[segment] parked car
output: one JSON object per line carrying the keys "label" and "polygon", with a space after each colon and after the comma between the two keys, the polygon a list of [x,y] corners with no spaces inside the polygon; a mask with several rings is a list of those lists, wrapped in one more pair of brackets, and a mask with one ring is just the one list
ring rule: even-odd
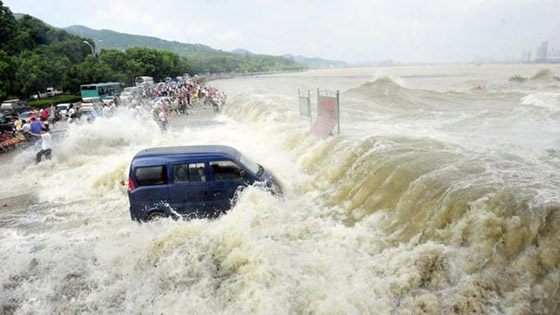
{"label": "parked car", "polygon": [[109,96],[106,98],[102,99],[102,103],[106,105],[110,105],[114,103],[116,105],[118,105],[120,100],[119,97],[115,96]]}
{"label": "parked car", "polygon": [[275,177],[259,165],[232,147],[216,145],[197,146],[162,147],[143,150],[135,155],[130,165],[128,176],[128,193],[131,218],[138,221],[148,221],[152,219],[162,217],[183,218],[212,218],[224,213],[232,206],[236,192],[245,187],[258,182],[270,188],[273,193],[281,194],[281,188]]}
{"label": "parked car", "polygon": [[128,93],[137,94],[139,92],[139,88],[137,87],[125,87],[123,91],[123,93]]}
{"label": "parked car", "polygon": [[12,100],[7,100],[3,102],[0,106],[0,112],[5,113],[3,114],[10,113],[14,114],[16,113],[20,113],[25,111],[29,111],[32,107],[27,106],[22,102],[20,100],[14,99]]}
{"label": "parked car", "polygon": [[49,97],[53,97],[57,95],[63,94],[63,92],[57,90],[52,87],[50,87],[46,89],[46,95]]}
{"label": "parked car", "polygon": [[38,94],[34,94],[29,97],[30,99],[34,99],[34,100],[42,98],[44,98],[48,97],[47,93],[42,93]]}
{"label": "parked car", "polygon": [[133,100],[134,98],[134,94],[131,92],[124,92],[120,94],[120,99],[123,103],[127,103]]}
{"label": "parked car", "polygon": [[18,115],[18,119],[27,121],[28,122],[30,118],[31,112],[29,111],[25,111],[27,112],[23,112]]}
{"label": "parked car", "polygon": [[69,103],[61,103],[56,105],[56,109],[59,113],[61,117],[66,118],[66,115],[69,108],[71,104]]}
{"label": "parked car", "polygon": [[92,98],[94,97],[85,99],[80,103],[75,105],[78,109],[79,112],[86,112],[90,113],[94,108],[95,106],[102,107],[103,105],[104,104],[100,98]]}

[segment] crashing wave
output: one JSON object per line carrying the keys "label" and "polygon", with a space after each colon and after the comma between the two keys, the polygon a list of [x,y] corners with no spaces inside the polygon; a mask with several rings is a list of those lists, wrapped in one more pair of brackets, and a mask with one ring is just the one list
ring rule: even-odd
{"label": "crashing wave", "polygon": [[519,75],[515,75],[509,78],[510,83],[511,82],[516,82],[520,83],[524,82],[528,80],[526,77],[523,77]]}
{"label": "crashing wave", "polygon": [[553,75],[550,69],[543,69],[539,71],[532,77],[531,76],[531,80],[549,80],[553,79]]}

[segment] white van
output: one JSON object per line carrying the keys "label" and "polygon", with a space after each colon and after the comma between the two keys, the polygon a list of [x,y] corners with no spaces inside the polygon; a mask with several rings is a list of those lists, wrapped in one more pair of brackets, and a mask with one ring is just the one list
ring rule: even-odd
{"label": "white van", "polygon": [[154,81],[152,77],[146,76],[142,76],[140,77],[136,77],[135,79],[135,83],[137,87],[141,87],[153,85],[154,83]]}

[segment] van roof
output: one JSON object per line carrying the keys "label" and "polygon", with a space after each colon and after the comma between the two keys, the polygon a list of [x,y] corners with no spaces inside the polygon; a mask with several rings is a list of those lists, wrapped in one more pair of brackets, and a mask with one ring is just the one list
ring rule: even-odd
{"label": "van roof", "polygon": [[145,149],[137,153],[134,159],[138,158],[149,157],[159,157],[167,155],[221,155],[226,156],[232,159],[235,159],[238,152],[237,150],[231,147],[222,145],[199,145],[195,146],[180,146],[160,147]]}

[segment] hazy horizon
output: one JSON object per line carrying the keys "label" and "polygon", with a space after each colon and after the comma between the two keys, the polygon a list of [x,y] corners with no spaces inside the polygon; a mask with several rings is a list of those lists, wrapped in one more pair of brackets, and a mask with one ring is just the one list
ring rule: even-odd
{"label": "hazy horizon", "polygon": [[549,41],[549,48],[560,48],[560,19],[560,6],[552,0],[525,1],[521,0],[507,1],[503,0],[485,1],[476,0],[456,1],[431,0],[421,3],[403,0],[370,2],[363,0],[346,2],[332,1],[325,2],[313,1],[302,2],[291,0],[262,3],[258,1],[200,0],[187,3],[163,0],[158,2],[120,0],[114,1],[100,0],[93,8],[84,1],[57,0],[46,3],[34,0],[26,1],[4,0],[4,4],[15,13],[30,14],[53,26],[62,28],[74,25],[81,25],[94,29],[106,29],[123,33],[150,36],[173,41],[204,44],[214,48],[229,51],[240,48],[259,54],[282,55],[287,53],[349,62],[353,64],[391,59],[403,63],[455,63],[472,62],[476,60],[518,61],[524,51],[534,51],[541,41]]}

